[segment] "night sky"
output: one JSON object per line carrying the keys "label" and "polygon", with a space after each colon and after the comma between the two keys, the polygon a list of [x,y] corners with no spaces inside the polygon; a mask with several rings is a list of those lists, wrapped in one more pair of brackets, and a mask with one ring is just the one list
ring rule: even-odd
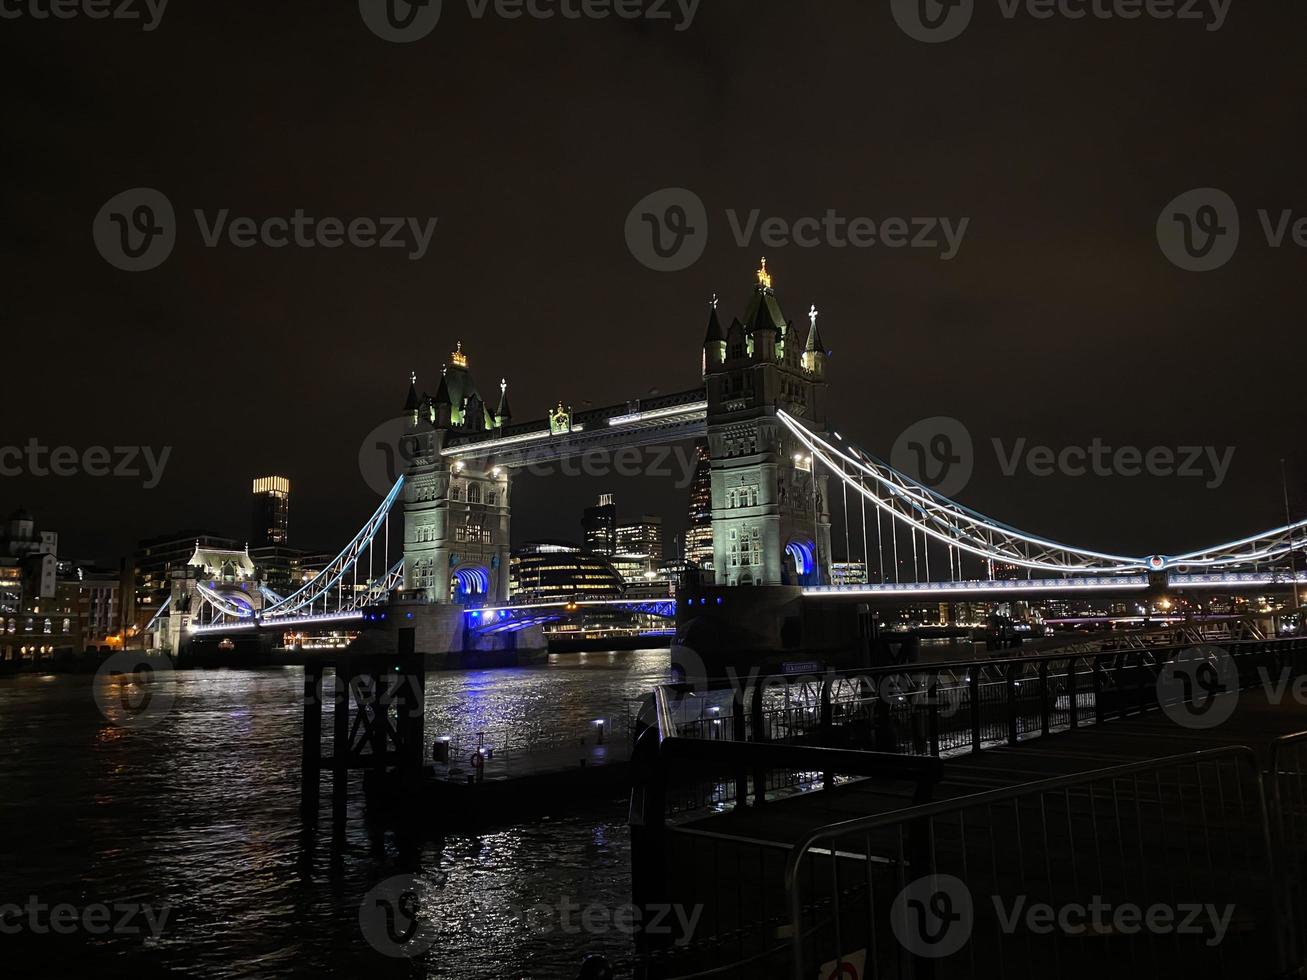
{"label": "night sky", "polygon": [[[117,561],[141,537],[198,525],[246,536],[250,477],[276,472],[293,479],[292,543],[325,548],[342,545],[377,503],[357,464],[364,436],[402,408],[410,370],[433,392],[443,358],[461,338],[484,393],[506,375],[517,422],[538,418],[561,399],[579,408],[696,386],[709,296],[720,293],[724,317],[743,315],[760,255],[767,255],[783,310],[798,322],[816,302],[830,361],[832,424],[886,458],[900,432],[923,417],[952,416],[968,427],[977,445],[976,474],[959,499],[1009,523],[1081,546],[1139,554],[1193,549],[1283,522],[1279,458],[1288,456],[1297,507],[1307,498],[1301,392],[1303,247],[1268,247],[1256,211],[1307,213],[1302,116],[1307,5],[1235,2],[1219,31],[1194,21],[1004,17],[999,0],[978,0],[969,29],[948,43],[922,44],[899,29],[886,2],[706,0],[686,31],[669,22],[473,18],[463,0],[446,0],[439,26],[415,44],[388,44],[365,27],[357,3],[173,0],[152,32],[135,21],[1,19],[5,412],[0,446],[173,446],[162,482],[147,492],[140,479],[0,477],[0,510],[26,505],[42,526],[61,531],[63,554]],[[240,216],[438,217],[430,249],[419,262],[397,249],[205,248],[192,211]],[[1228,478],[1213,490],[1200,478],[1003,476],[991,440],[1032,444],[1236,447]],[[967,217],[967,235],[952,261],[926,249],[737,245],[726,211],[770,217]],[[670,530],[684,524],[684,492],[669,480],[524,480],[515,495],[514,538],[577,537],[580,510],[600,490],[616,491],[623,514],[665,513]],[[110,197],[137,186],[162,190],[178,212],[177,249],[157,270],[133,274],[112,267],[95,249],[91,224]],[[1169,200],[1203,186],[1225,190],[1238,205],[1243,235],[1235,258],[1213,273],[1181,271],[1160,250],[1154,228]],[[701,260],[683,272],[656,273],[632,257],[623,229],[635,202],[668,186],[692,189],[708,207],[709,241]]]}

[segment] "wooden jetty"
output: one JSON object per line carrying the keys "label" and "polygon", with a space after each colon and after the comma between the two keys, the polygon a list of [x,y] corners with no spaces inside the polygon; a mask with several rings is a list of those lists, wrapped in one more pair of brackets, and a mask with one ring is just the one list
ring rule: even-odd
{"label": "wooden jetty", "polygon": [[[331,819],[337,828],[343,826],[348,805],[351,773],[360,772],[368,806],[378,813],[394,815],[412,829],[435,835],[447,831],[477,831],[529,817],[565,813],[591,800],[619,800],[628,792],[631,750],[628,731],[597,727],[583,736],[554,741],[539,747],[519,745],[507,752],[490,745],[451,743],[446,739],[434,739],[430,755],[424,725],[425,659],[412,650],[412,637],[400,632],[400,651],[388,653],[341,654],[312,661],[305,666],[303,713],[302,812],[310,823],[319,817],[322,773],[331,774]],[[330,734],[324,732],[324,719],[329,719]]]}

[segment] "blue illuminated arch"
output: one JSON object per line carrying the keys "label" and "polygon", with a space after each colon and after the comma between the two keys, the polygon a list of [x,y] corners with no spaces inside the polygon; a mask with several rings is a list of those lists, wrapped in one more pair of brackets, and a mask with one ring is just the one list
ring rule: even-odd
{"label": "blue illuminated arch", "polygon": [[793,563],[793,574],[798,583],[804,585],[819,584],[815,548],[811,542],[804,540],[792,540],[786,547],[787,558]]}
{"label": "blue illuminated arch", "polygon": [[813,547],[806,541],[793,541],[786,546],[786,553],[794,563],[795,573],[800,576],[805,576],[811,574],[815,567],[815,560]]}
{"label": "blue illuminated arch", "polygon": [[488,595],[490,590],[490,578],[489,571],[483,566],[466,566],[454,571],[454,598],[456,603],[467,604],[485,599]]}

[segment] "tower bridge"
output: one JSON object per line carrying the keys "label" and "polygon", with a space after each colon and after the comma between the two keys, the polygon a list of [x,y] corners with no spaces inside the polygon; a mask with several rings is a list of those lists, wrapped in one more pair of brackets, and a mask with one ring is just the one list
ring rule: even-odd
{"label": "tower bridge", "polygon": [[[540,641],[521,635],[582,607],[573,602],[546,609],[510,603],[511,506],[516,477],[533,465],[696,438],[705,439],[711,464],[713,563],[704,576],[712,585],[639,611],[678,619],[683,640],[739,647],[843,642],[810,614],[835,602],[1145,593],[1152,589],[1247,591],[1300,588],[1307,579],[1292,568],[1295,555],[1307,547],[1307,522],[1294,523],[1228,543],[1175,556],[1112,554],[1053,541],[973,511],[900,473],[831,426],[827,417],[827,352],[816,306],[798,323],[784,315],[765,259],[741,314],[725,324],[714,296],[701,349],[700,386],[580,412],[562,399],[543,419],[515,422],[504,380],[493,399],[484,398],[471,373],[469,356],[459,342],[443,366],[435,393],[421,392],[416,374],[409,381],[400,454],[407,469],[363,528],[319,577],[285,599],[258,589],[260,601],[238,602],[231,589],[199,588],[170,614],[182,617],[169,634],[216,635],[241,629],[272,630],[307,622],[361,622],[386,631],[424,621],[417,643],[431,652],[500,650]],[[833,584],[832,513],[839,517],[844,559],[862,561],[869,584]]]}

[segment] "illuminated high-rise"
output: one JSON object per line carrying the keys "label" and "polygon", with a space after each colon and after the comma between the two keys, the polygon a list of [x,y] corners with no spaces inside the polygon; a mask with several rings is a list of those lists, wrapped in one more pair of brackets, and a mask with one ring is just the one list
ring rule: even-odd
{"label": "illuminated high-rise", "polygon": [[585,509],[582,520],[583,538],[585,548],[593,553],[610,557],[617,553],[617,508],[612,494],[602,494],[596,505]]}
{"label": "illuminated high-rise", "polygon": [[685,537],[684,558],[705,570],[713,568],[713,541],[711,463],[706,442],[701,440],[695,444],[696,465],[689,493],[689,525]]}
{"label": "illuminated high-rise", "polygon": [[254,548],[288,544],[290,481],[286,477],[270,476],[253,480],[253,498],[251,534],[249,544]]}

